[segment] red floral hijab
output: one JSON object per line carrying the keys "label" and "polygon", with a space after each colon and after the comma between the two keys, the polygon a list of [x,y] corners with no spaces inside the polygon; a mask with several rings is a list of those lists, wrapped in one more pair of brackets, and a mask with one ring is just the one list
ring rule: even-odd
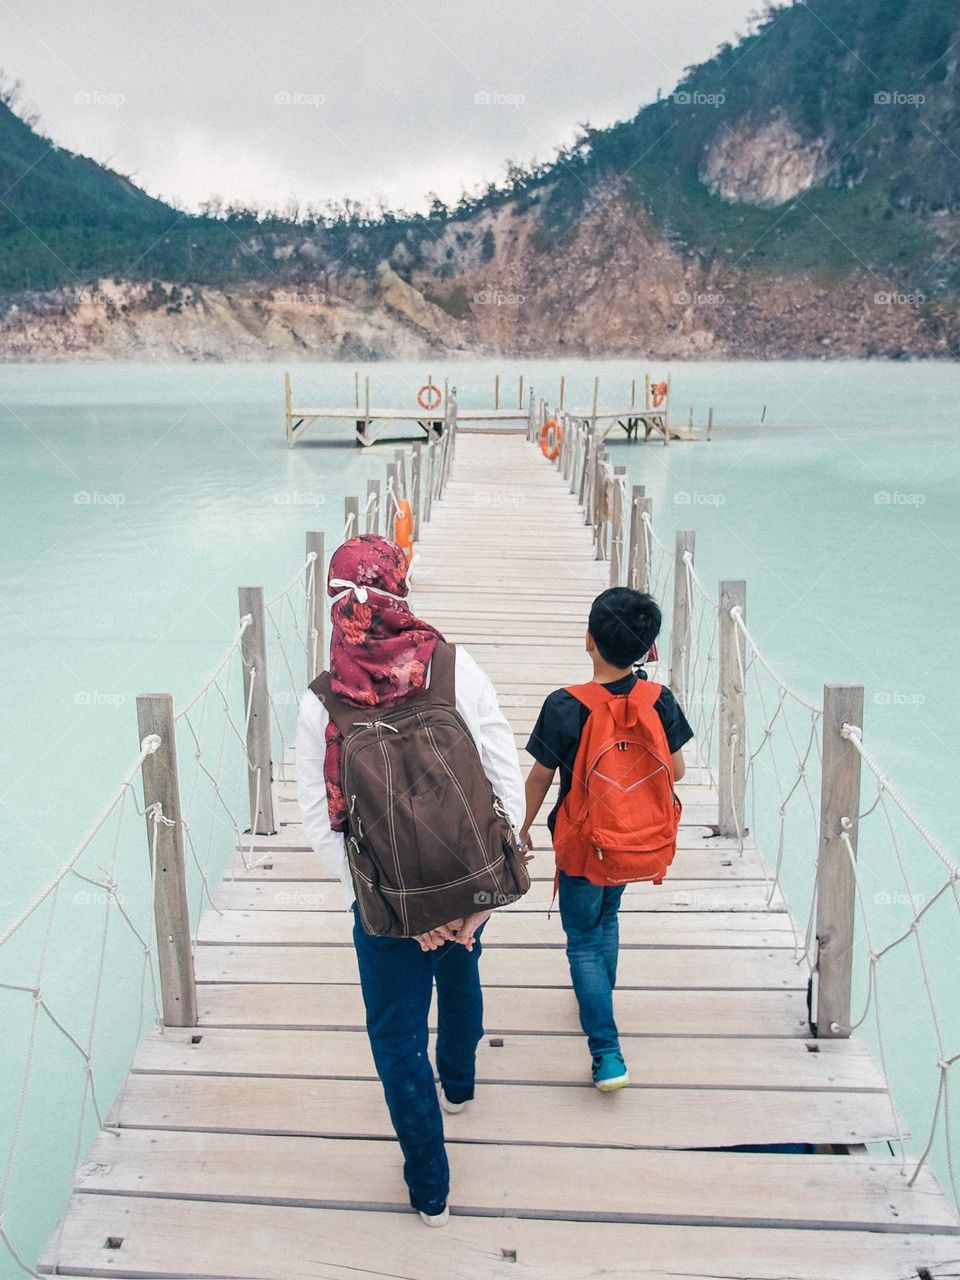
{"label": "red floral hijab", "polygon": [[[407,557],[397,544],[375,535],[360,535],[342,544],[332,556],[328,570],[327,593],[332,598],[330,664],[332,692],[345,701],[358,706],[390,706],[424,687],[427,668],[442,633],[417,618],[408,606]],[[331,719],[326,726],[324,772],[331,828],[337,832],[347,829],[347,811],[342,789],[341,766],[342,736]]]}

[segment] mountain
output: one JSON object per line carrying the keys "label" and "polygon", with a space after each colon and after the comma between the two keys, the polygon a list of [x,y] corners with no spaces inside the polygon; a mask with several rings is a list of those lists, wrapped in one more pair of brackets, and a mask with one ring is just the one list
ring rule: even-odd
{"label": "mountain", "polygon": [[240,209],[192,216],[148,197],[125,177],[53,146],[3,105],[0,115],[0,352],[8,357],[151,354],[195,358],[412,356],[433,351],[743,357],[832,355],[955,355],[960,335],[960,0],[798,0],[769,8],[750,34],[687,73],[674,91],[609,130],[589,128],[550,164],[511,169],[504,183],[424,215],[370,215],[356,205],[292,220]]}

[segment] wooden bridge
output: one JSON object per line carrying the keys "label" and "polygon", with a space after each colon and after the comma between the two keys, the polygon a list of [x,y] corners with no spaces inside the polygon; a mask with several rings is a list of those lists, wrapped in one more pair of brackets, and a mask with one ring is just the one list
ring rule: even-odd
{"label": "wooden bridge", "polygon": [[[592,1088],[556,914],[547,918],[553,868],[545,827],[535,828],[535,881],[527,899],[494,915],[484,938],[485,1037],[479,1049],[477,1098],[462,1114],[444,1118],[452,1170],[452,1220],[444,1230],[426,1231],[408,1206],[401,1164],[367,1042],[348,914],[302,837],[290,756],[275,789],[277,833],[254,840],[258,866],[235,856],[200,927],[194,951],[197,1025],[168,1026],[144,1042],[108,1123],[77,1173],[74,1195],[41,1261],[44,1272],[85,1276],[436,1280],[586,1280],[594,1277],[906,1280],[960,1275],[959,1221],[927,1166],[911,1184],[893,1157],[866,1151],[901,1133],[884,1077],[863,1041],[845,1036],[837,1005],[816,1039],[807,1018],[807,969],[794,958],[797,929],[752,840],[718,835],[720,797],[704,758],[691,748],[683,784],[684,822],[675,866],[663,887],[631,886],[624,897],[617,1011],[633,1085],[607,1097]],[[576,455],[560,473],[523,437],[459,434],[444,494],[422,525],[414,577],[417,610],[470,650],[495,681],[521,750],[543,697],[559,684],[589,677],[582,640],[589,603],[624,567],[627,529],[614,501],[609,559],[600,559],[576,489],[590,488],[590,459]],[[843,990],[824,970],[818,999],[843,1002]]]}

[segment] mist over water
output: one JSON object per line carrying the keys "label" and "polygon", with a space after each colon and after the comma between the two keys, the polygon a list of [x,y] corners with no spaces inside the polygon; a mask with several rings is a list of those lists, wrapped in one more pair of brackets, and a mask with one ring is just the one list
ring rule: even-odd
{"label": "mist over water", "polygon": [[[14,917],[68,855],[116,785],[138,748],[135,696],[165,690],[180,704],[198,688],[237,630],[237,586],[260,585],[274,595],[302,565],[305,530],[322,528],[333,546],[343,528],[343,496],[365,492],[367,477],[381,478],[396,445],[356,449],[349,424],[314,426],[296,450],[285,448],[281,369],[277,365],[0,365],[0,582],[4,655],[0,680],[5,729],[1,927]],[[422,382],[449,380],[464,407],[490,405],[498,372],[503,404],[518,402],[518,376],[554,405],[564,375],[566,407],[588,409],[599,373],[601,405],[628,405],[632,379],[641,397],[644,373],[672,379],[671,418],[685,425],[690,407],[701,438],[710,406],[715,424],[711,442],[628,444],[617,427],[608,439],[611,456],[652,497],[656,534],[671,547],[677,527],[696,530],[696,571],[713,593],[720,578],[746,578],[749,628],[776,672],[814,703],[825,681],[852,680],[866,685],[865,735],[870,748],[936,837],[955,851],[960,723],[957,578],[960,561],[960,372],[955,365],[859,363],[636,365],[626,362],[440,361],[369,365],[373,405],[411,405]],[[928,1018],[910,995],[917,975],[906,961],[884,978],[884,1001],[900,1011],[901,1025],[888,1066],[902,1111],[920,1117],[931,1095]],[[41,1240],[67,1187],[74,1154],[53,1141],[26,1196]],[[292,368],[295,403],[353,405],[354,366],[310,364]],[[891,934],[910,916],[897,911],[896,867],[864,825],[859,862],[873,868],[872,892],[889,895]],[[99,1047],[120,1082],[131,1036],[129,1023]],[[4,1006],[17,1054],[25,1046],[24,1005]],[[39,1080],[32,1106],[52,1105],[59,1087],[56,1073]],[[787,896],[809,892],[803,874],[786,866]],[[956,974],[956,955],[945,947],[934,959],[943,975]],[[768,860],[775,854],[776,825],[758,833]],[[922,1070],[910,1068],[910,1044],[923,1043]],[[93,939],[76,930],[77,966]],[[920,887],[936,877],[918,866]]]}

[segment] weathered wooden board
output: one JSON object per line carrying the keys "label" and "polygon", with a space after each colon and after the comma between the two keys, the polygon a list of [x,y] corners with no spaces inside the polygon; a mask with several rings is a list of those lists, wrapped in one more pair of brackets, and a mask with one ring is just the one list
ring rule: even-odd
{"label": "weathered wooden board", "polygon": [[[661,949],[624,951],[618,966],[617,989],[641,989],[806,990],[809,972],[805,963],[796,961],[787,949],[736,950],[720,958],[714,948]],[[356,960],[351,948],[287,946],[202,946],[197,947],[195,960],[197,981],[210,982],[356,983],[358,979]],[[569,987],[570,975],[564,951],[559,948],[514,949],[492,946],[483,950],[482,967],[483,987]]]}
{"label": "weathered wooden board", "polygon": [[[423,1225],[413,1212],[384,1212],[223,1203],[197,1200],[85,1195],[77,1196],[70,1216],[44,1256],[45,1268],[84,1274],[112,1274],[118,1263],[137,1276],[202,1276],[221,1280],[347,1280],[403,1277],[407,1280],[596,1280],[599,1275],[635,1280],[841,1280],[908,1280],[926,1266],[931,1280],[950,1280],[957,1275],[957,1240],[949,1236],[854,1231],[605,1223],[457,1215],[445,1229],[425,1237]],[[118,1249],[104,1249],[107,1238],[123,1241]]]}
{"label": "weathered wooden board", "polygon": [[[772,991],[674,990],[652,991],[623,990],[616,993],[615,1008],[620,1028],[625,1034],[748,1036],[804,1036],[808,1034],[805,994],[798,991]],[[362,1003],[358,986],[296,983],[253,984],[205,983],[197,984],[200,1024],[214,1026],[359,1028],[365,1024]],[[571,989],[542,988],[523,990],[492,987],[485,994],[484,1025],[489,1032],[563,1032],[580,1035],[575,999]]]}
{"label": "weathered wooden board", "polygon": [[[623,1035],[637,1085],[704,1086],[715,1088],[858,1089],[883,1090],[884,1078],[866,1045],[857,1040],[810,1040],[719,1037],[633,1036]],[[198,1030],[170,1028],[150,1033],[135,1058],[134,1070],[197,1074],[376,1078],[366,1031],[289,1031],[281,1029],[246,1030],[204,1027]],[[587,1078],[588,1062],[582,1038],[572,1035],[486,1035],[478,1048],[478,1082],[483,1083],[525,1083],[580,1084]]]}
{"label": "weathered wooden board", "polygon": [[[825,1143],[860,1143],[897,1137],[897,1123],[885,1092],[775,1091],[649,1088],[623,1090],[604,1097],[586,1082],[580,1087],[505,1085],[478,1092],[471,1106],[444,1127],[448,1141],[540,1145],[547,1138],[550,1145],[604,1148],[659,1148],[724,1147],[742,1144]],[[126,1127],[204,1130],[304,1136],[393,1137],[381,1085],[377,1081],[133,1074],[111,1114],[110,1122]]]}
{"label": "weathered wooden board", "polygon": [[[796,1156],[758,1154],[749,1162],[731,1153],[709,1152],[551,1148],[470,1144],[456,1142],[457,1121],[448,1120],[452,1181],[461,1213],[564,1216],[639,1222],[675,1221],[699,1225],[729,1224],[896,1230],[952,1227],[951,1217],[929,1170],[912,1189],[891,1162],[878,1163],[864,1157],[808,1156],[803,1181],[796,1177]],[[252,1136],[241,1134],[127,1130],[99,1137],[80,1172],[79,1187],[88,1192],[224,1198],[263,1203],[347,1207],[359,1204],[403,1210],[408,1205],[399,1147],[392,1142]]]}
{"label": "weathered wooden board", "polygon": [[[627,885],[621,903],[621,913],[646,912],[717,911],[734,912],[783,911],[783,899],[775,888],[760,881],[691,880],[675,881],[667,880],[660,886],[644,883]],[[282,881],[275,883],[246,880],[224,880],[214,895],[214,906],[220,910],[341,910],[343,897],[339,883],[330,881]],[[534,880],[528,893],[517,903],[500,907],[505,912],[543,911],[548,908],[553,897],[552,880]]]}
{"label": "weathered wooden board", "polygon": [[[794,949],[795,938],[786,913],[745,912],[694,912],[632,913],[621,929],[621,950],[648,946],[783,947]],[[206,911],[201,918],[198,935],[201,942],[224,943],[307,945],[321,943],[350,943],[353,918],[343,905],[342,910],[240,911]],[[485,932],[485,945],[527,946],[564,945],[564,934],[556,911],[549,919],[546,912],[496,912]]]}

